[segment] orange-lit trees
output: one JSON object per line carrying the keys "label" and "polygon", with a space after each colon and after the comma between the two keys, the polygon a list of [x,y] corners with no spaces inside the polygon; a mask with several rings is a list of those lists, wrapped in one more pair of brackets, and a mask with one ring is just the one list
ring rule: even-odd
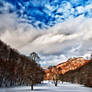
{"label": "orange-lit trees", "polygon": [[50,74],[50,78],[54,83],[56,87],[58,83],[58,82],[60,79],[60,74],[61,68],[56,68],[56,66],[51,66],[50,68],[49,66]]}

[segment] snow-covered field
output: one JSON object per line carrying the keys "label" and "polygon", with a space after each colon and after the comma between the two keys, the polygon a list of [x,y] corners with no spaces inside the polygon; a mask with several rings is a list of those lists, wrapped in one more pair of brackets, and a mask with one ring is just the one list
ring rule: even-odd
{"label": "snow-covered field", "polygon": [[8,88],[0,88],[0,92],[88,92],[92,92],[92,88],[85,87],[82,85],[76,84],[66,83],[62,83],[64,84],[60,83],[59,82],[58,87],[56,87],[50,82],[44,81],[46,82],[44,82],[41,84],[34,86],[34,91],[31,91],[30,88],[31,87],[24,87],[26,86],[22,87]]}

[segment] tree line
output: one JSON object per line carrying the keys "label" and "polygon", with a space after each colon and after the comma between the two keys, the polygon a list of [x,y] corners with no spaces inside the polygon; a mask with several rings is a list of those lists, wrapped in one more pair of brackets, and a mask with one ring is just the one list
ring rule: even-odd
{"label": "tree line", "polygon": [[66,73],[59,78],[63,78],[63,81],[74,83],[82,84],[89,87],[92,87],[92,58],[88,63],[81,67],[75,70],[72,70]]}
{"label": "tree line", "polygon": [[62,84],[64,82],[68,82],[82,84],[89,87],[92,87],[92,58],[91,58],[88,63],[87,63],[81,67],[78,68],[74,70],[71,70],[63,74],[62,72],[61,74],[62,68],[61,67],[57,68],[55,67],[57,66],[49,66],[48,69],[50,73],[49,78],[46,80],[52,80],[55,85],[56,86],[57,86],[59,81],[62,81]]}
{"label": "tree line", "polygon": [[35,59],[30,58],[24,55],[20,54],[19,53],[17,50],[10,48],[11,47],[7,45],[0,40],[0,87],[9,87],[14,86],[27,85],[31,85],[31,89],[33,90],[33,85],[38,84],[36,83],[41,83],[41,82],[44,78],[44,73],[45,75],[43,68],[42,70],[41,66],[36,63]]}

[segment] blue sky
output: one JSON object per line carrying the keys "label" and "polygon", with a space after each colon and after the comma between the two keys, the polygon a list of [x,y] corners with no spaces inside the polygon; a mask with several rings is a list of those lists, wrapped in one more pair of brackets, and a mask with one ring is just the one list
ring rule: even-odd
{"label": "blue sky", "polygon": [[92,6],[91,8],[87,8],[87,6],[92,5],[92,0],[13,0],[15,1],[11,0],[5,0],[5,2],[4,1],[2,2],[1,0],[1,6],[3,6],[3,3],[8,2],[9,3],[13,5],[14,6],[13,10],[11,7],[8,12],[13,13],[11,12],[16,12],[18,18],[22,18],[26,20],[21,20],[21,22],[25,22],[31,24],[35,27],[46,28],[48,28],[48,26],[52,26],[58,23],[64,22],[65,21],[71,18],[75,18],[80,16],[82,15],[86,18],[91,18],[92,16]]}
{"label": "blue sky", "polygon": [[51,65],[57,64],[62,62],[66,60],[71,57],[78,56],[85,56],[90,54],[92,50],[91,46],[92,46],[91,42],[92,36],[91,38],[92,32],[92,26],[91,28],[92,22],[92,0],[13,0],[0,0],[0,39],[7,43],[8,44],[12,47],[19,50],[22,53],[26,55],[28,55],[33,51],[35,51],[39,53],[39,54],[42,58],[42,65],[46,66]]}

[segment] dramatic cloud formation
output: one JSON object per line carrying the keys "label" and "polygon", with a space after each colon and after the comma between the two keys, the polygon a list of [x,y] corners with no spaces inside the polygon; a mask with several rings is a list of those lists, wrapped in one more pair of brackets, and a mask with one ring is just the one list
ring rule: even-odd
{"label": "dramatic cloud formation", "polygon": [[[42,60],[46,62],[43,64],[54,64],[59,63],[63,60],[67,60],[65,59],[75,56],[82,56],[86,54],[91,53],[92,49],[91,47],[92,45],[91,41],[92,37],[92,19],[85,19],[81,17],[77,17],[79,18],[69,20],[61,24],[57,24],[57,25],[53,27],[43,31],[41,30],[37,30],[26,24],[19,24],[15,22],[14,18],[11,20],[12,19],[10,15],[10,21],[8,16],[8,18],[9,22],[11,22],[9,25],[9,23],[5,25],[5,23],[7,20],[8,19],[3,18],[5,20],[4,24],[2,24],[4,28],[1,28],[4,30],[1,34],[0,38],[5,42],[12,46],[13,47],[17,49],[22,53],[27,55],[32,52],[34,51],[38,52],[42,56]],[[15,27],[16,24],[16,29]],[[15,16],[11,16],[13,17]],[[6,15],[5,16],[6,18]]]}
{"label": "dramatic cloud formation", "polygon": [[[81,15],[75,18],[71,18],[67,20],[62,23],[59,23],[55,25],[52,27],[48,27],[48,29],[37,29],[35,28],[31,25],[27,23],[21,22],[19,21],[23,20],[21,21],[26,20],[20,17],[18,19],[17,14],[16,12],[8,13],[10,12],[6,12],[10,10],[10,5],[14,10],[14,8],[11,4],[7,3],[7,7],[4,9],[3,7],[2,9],[0,8],[2,11],[2,12],[0,15],[0,39],[7,43],[8,44],[12,47],[17,49],[22,53],[28,55],[32,52],[34,51],[38,53],[41,57],[41,64],[44,66],[52,65],[60,63],[67,59],[71,57],[78,56],[87,56],[92,53],[92,19],[90,18],[85,18],[84,15]],[[77,7],[80,12],[84,11],[82,7],[80,6],[81,7]],[[85,7],[89,7],[87,9],[90,7],[92,8],[89,4],[88,6]]]}

